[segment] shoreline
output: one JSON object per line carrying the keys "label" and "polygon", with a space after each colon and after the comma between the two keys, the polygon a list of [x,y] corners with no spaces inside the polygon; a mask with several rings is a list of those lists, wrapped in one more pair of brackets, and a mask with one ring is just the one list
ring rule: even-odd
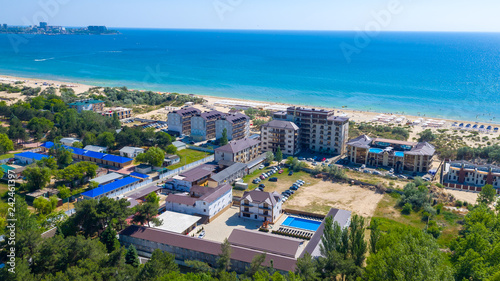
{"label": "shoreline", "polygon": [[[424,114],[419,116],[417,115],[378,111],[359,110],[352,108],[342,108],[319,106],[301,104],[266,101],[255,99],[244,99],[240,98],[201,94],[185,93],[179,92],[179,94],[192,95],[198,96],[204,98],[209,104],[214,105],[214,103],[226,100],[226,101],[245,102],[264,104],[272,106],[291,106],[312,107],[320,109],[334,110],[336,115],[346,114],[352,121],[359,122],[368,122],[377,116],[382,115],[391,116],[399,116],[404,115],[406,120],[414,121],[420,119],[431,119],[437,121],[443,121],[447,123],[441,129],[460,129],[457,127],[451,127],[451,123],[455,122],[460,123],[468,123],[489,126],[499,126],[500,122],[476,121],[468,119],[463,119],[457,118],[453,119],[438,117],[431,115]],[[14,83],[14,81],[24,81],[23,85],[31,87],[41,87],[42,89],[52,86],[58,87],[62,85],[71,85],[76,94],[84,92],[93,87],[121,87],[108,85],[109,83],[101,81],[70,82],[71,79],[46,79],[30,77],[24,77],[0,74],[0,83]],[[132,89],[127,86],[128,90],[149,91],[146,89]],[[9,95],[18,95],[18,93],[8,94],[2,92],[2,96]],[[162,94],[169,93],[160,91],[152,91]],[[44,86],[42,83],[47,82],[50,85]],[[229,107],[219,105],[217,107]],[[387,124],[397,124],[391,122]],[[72,81],[78,81],[77,78]],[[406,121],[400,124],[406,124]]]}

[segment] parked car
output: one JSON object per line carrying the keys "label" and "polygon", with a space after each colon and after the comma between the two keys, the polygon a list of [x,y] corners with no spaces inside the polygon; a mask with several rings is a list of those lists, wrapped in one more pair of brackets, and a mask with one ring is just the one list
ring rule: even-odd
{"label": "parked car", "polygon": [[260,178],[262,180],[266,179],[265,178],[264,175],[261,175]]}
{"label": "parked car", "polygon": [[305,160],[312,162],[315,160],[312,158],[308,158]]}
{"label": "parked car", "polygon": [[299,188],[297,186],[294,186],[290,187],[290,190],[296,190]]}
{"label": "parked car", "polygon": [[298,157],[298,160],[305,160],[305,158],[303,157]]}
{"label": "parked car", "polygon": [[260,165],[259,168],[260,170],[264,169],[265,166],[264,165]]}
{"label": "parked car", "polygon": [[265,185],[263,184],[259,184],[259,186],[257,187],[261,188],[265,188]]}
{"label": "parked car", "polygon": [[269,181],[273,182],[277,182],[278,180],[278,178],[276,177],[271,177],[273,178],[269,178]]}
{"label": "parked car", "polygon": [[290,189],[289,188],[289,192],[292,194],[296,193],[295,192],[294,190]]}
{"label": "parked car", "polygon": [[365,173],[370,173],[370,171],[365,169],[365,170],[362,171]]}
{"label": "parked car", "polygon": [[281,168],[278,172],[278,174],[282,174],[283,172],[283,170]]}
{"label": "parked car", "polygon": [[292,176],[293,175],[293,171],[289,171],[288,176]]}
{"label": "parked car", "polygon": [[365,169],[366,167],[366,165],[364,163],[361,167],[361,169]]}
{"label": "parked car", "polygon": [[326,158],[324,156],[321,160],[322,162],[326,161]]}

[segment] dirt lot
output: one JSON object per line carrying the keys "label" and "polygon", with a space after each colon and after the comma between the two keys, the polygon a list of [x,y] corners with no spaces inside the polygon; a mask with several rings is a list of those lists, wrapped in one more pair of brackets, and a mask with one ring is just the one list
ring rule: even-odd
{"label": "dirt lot", "polygon": [[452,194],[456,199],[461,201],[465,201],[469,203],[475,204],[479,193],[470,192],[457,190],[448,189],[444,190],[448,193]]}
{"label": "dirt lot", "polygon": [[372,217],[379,202],[384,196],[366,188],[362,188],[358,186],[351,186],[347,184],[343,184],[326,181],[321,181],[313,185],[299,189],[284,205],[285,208],[296,209],[310,212],[326,214],[330,208],[338,208],[348,210],[368,218]]}

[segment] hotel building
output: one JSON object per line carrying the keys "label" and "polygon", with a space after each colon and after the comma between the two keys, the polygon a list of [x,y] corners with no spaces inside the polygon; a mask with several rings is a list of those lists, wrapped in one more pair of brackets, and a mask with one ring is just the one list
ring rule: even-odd
{"label": "hotel building", "polygon": [[347,142],[347,154],[350,162],[356,164],[363,164],[378,167],[388,167],[392,168],[399,173],[406,171],[411,172],[427,172],[430,168],[435,150],[434,146],[426,142],[412,142],[396,140],[377,138],[373,139],[365,135],[362,135]]}
{"label": "hotel building", "polygon": [[214,139],[216,136],[216,121],[220,119],[225,114],[216,110],[197,114],[191,118],[191,138],[197,141],[201,141],[209,139]]}
{"label": "hotel building", "polygon": [[488,184],[493,186],[497,190],[497,194],[500,194],[500,168],[499,166],[487,164],[483,165],[475,164],[465,161],[454,161],[447,163],[448,173],[443,178],[443,185],[447,187],[470,191],[480,192],[483,186]]}
{"label": "hotel building", "polygon": [[235,162],[246,163],[251,161],[258,157],[261,153],[260,144],[262,143],[258,140],[254,139],[243,138],[245,139],[231,141],[226,145],[219,147],[215,149],[215,161],[226,160]]}
{"label": "hotel building", "polygon": [[250,119],[247,115],[240,113],[236,113],[232,114],[227,114],[223,116],[219,119],[215,121],[215,125],[216,137],[218,139],[222,137],[224,129],[228,130],[227,131],[227,136],[228,140],[237,140],[249,137],[250,127]]}
{"label": "hotel building", "polygon": [[266,192],[255,190],[251,190],[253,191],[245,192],[240,201],[240,211],[239,215],[241,218],[245,218],[262,221],[268,221],[272,223],[278,219],[282,212],[282,206],[281,195],[275,192]]}
{"label": "hotel building", "polygon": [[275,153],[279,147],[284,155],[293,155],[297,154],[300,150],[299,143],[299,127],[294,123],[290,121],[277,120],[273,120],[261,126],[261,146],[262,152],[270,151]]}
{"label": "hotel building", "polygon": [[191,118],[196,115],[201,114],[200,110],[193,107],[187,107],[168,113],[168,120],[167,118],[168,130],[170,131],[179,133],[181,135],[191,135]]}
{"label": "hotel building", "polygon": [[346,151],[346,143],[348,138],[349,122],[349,117],[334,116],[334,111],[329,111],[322,109],[295,107],[287,107],[287,111],[276,112],[272,117],[276,120],[285,120],[293,122],[299,127],[299,144],[301,149],[311,150],[317,152],[332,154],[344,154]]}

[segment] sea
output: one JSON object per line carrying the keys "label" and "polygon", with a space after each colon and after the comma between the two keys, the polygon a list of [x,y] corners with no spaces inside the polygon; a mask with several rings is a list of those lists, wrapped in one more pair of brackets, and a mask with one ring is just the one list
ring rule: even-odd
{"label": "sea", "polygon": [[0,74],[84,83],[99,86],[125,86],[132,89],[185,93],[313,106],[317,106],[451,119],[500,123],[500,33],[463,33],[393,32],[365,33],[361,31],[296,31],[119,29],[120,35],[24,35],[0,34]]}

